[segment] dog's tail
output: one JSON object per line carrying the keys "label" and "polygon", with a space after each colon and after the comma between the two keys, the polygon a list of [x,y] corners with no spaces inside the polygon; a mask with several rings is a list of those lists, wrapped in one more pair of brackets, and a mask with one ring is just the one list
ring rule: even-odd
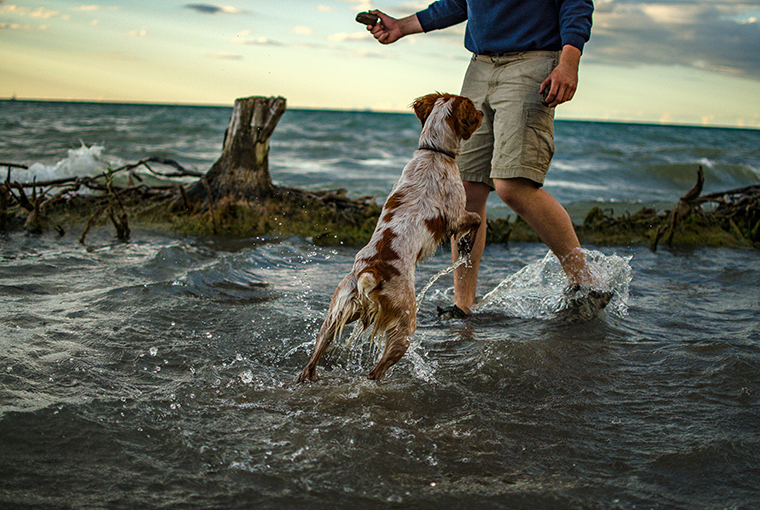
{"label": "dog's tail", "polygon": [[379,303],[372,295],[377,288],[380,281],[378,273],[372,269],[367,269],[359,275],[357,286],[358,293],[364,305],[361,308],[361,318],[365,331],[371,324],[375,323],[370,337],[374,339],[379,330],[380,325],[376,319],[379,312]]}
{"label": "dog's tail", "polygon": [[342,337],[343,331],[346,325],[360,319],[365,330],[375,317],[372,311],[372,302],[368,295],[377,287],[375,272],[363,272],[358,279],[349,274],[338,287],[333,297],[325,324],[328,328],[325,332],[333,341]]}
{"label": "dog's tail", "polygon": [[329,337],[329,341],[337,340],[342,337],[343,331],[346,325],[360,319],[365,331],[377,316],[378,307],[371,295],[377,286],[378,279],[374,271],[367,271],[359,275],[358,280],[348,275],[338,287],[332,299],[329,312],[322,329],[320,336]]}
{"label": "dog's tail", "polygon": [[378,276],[372,272],[365,272],[357,278],[350,274],[339,284],[333,296],[328,313],[320,329],[317,339],[314,352],[309,362],[297,379],[298,383],[315,377],[317,363],[332,341],[341,338],[345,325],[360,319],[365,331],[374,320],[378,309],[377,303],[369,296],[378,286]]}
{"label": "dog's tail", "polygon": [[371,270],[366,270],[360,274],[357,283],[357,289],[360,295],[364,298],[369,298],[369,294],[376,289],[378,281],[377,275],[375,271]]}

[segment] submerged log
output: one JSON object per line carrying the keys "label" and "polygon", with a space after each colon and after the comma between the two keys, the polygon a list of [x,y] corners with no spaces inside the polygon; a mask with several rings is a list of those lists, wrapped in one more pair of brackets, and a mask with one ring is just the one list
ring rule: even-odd
{"label": "submerged log", "polygon": [[203,178],[206,182],[199,181],[188,190],[187,194],[192,198],[205,198],[210,191],[215,202],[223,198],[250,199],[270,195],[273,189],[268,162],[269,140],[276,126],[286,109],[286,100],[281,97],[254,97],[236,99],[229,125],[225,133],[222,154]]}

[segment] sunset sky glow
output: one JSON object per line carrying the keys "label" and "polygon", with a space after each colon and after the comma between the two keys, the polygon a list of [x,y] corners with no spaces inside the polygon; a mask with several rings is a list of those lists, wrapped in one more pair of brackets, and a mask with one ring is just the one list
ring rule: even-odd
{"label": "sunset sky glow", "polygon": [[[397,18],[424,8],[428,2],[385,0],[372,4],[363,0],[225,0],[225,5],[167,0],[108,1],[90,5],[58,0],[0,1],[0,98],[232,105],[235,98],[256,95],[286,97],[290,108],[366,109],[404,112],[416,97],[433,91],[458,92],[470,56],[463,46],[464,24],[433,33],[410,36],[390,46],[379,45],[354,18],[357,12],[375,7]],[[595,1],[594,28],[582,60],[579,90],[574,100],[557,108],[557,118],[686,124],[760,128],[760,1],[702,0],[663,0],[651,3],[634,0]]]}

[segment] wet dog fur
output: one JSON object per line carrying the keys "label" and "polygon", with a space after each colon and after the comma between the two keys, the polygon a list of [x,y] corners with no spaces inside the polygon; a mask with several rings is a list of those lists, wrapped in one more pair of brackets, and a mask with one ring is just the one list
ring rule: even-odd
{"label": "wet dog fur", "polygon": [[468,253],[481,221],[479,215],[465,210],[466,197],[455,159],[461,140],[468,139],[481,123],[482,115],[468,98],[447,94],[432,94],[416,99],[412,107],[422,126],[419,148],[405,167],[384,206],[374,232],[368,244],[357,253],[353,268],[338,285],[317,338],[313,356],[296,380],[300,382],[315,379],[317,364],[331,342],[340,335],[347,324],[360,319],[365,330],[373,324],[372,337],[384,335],[386,341],[381,359],[369,375],[370,379],[379,379],[405,354],[416,327],[416,301],[414,283],[416,265],[434,253],[442,241],[452,238],[459,243],[461,251]]}

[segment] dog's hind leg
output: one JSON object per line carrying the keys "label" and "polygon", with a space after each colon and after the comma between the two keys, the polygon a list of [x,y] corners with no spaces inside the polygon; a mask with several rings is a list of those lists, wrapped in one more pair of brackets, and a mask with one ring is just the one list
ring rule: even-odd
{"label": "dog's hind leg", "polygon": [[318,362],[329,346],[332,341],[338,334],[339,324],[328,315],[320,330],[316,343],[314,352],[306,366],[296,380],[299,383],[309,380],[315,379],[316,375],[316,369]]}
{"label": "dog's hind leg", "polygon": [[320,329],[315,346],[314,352],[306,366],[296,380],[298,383],[314,379],[316,375],[316,365],[329,346],[333,339],[340,335],[345,325],[353,322],[360,318],[360,312],[357,301],[356,282],[349,274],[339,285],[334,294],[326,317]]}
{"label": "dog's hind leg", "polygon": [[400,327],[386,333],[386,343],[382,357],[376,366],[370,373],[368,378],[374,380],[378,380],[382,378],[388,369],[398,362],[407,350],[410,344],[411,333],[408,327]]}
{"label": "dog's hind leg", "polygon": [[405,297],[402,301],[404,305],[397,305],[382,307],[379,318],[377,320],[389,326],[385,330],[386,342],[382,357],[375,368],[369,374],[369,379],[377,380],[381,379],[387,370],[392,366],[397,363],[407,350],[410,344],[410,339],[416,328],[416,310],[414,289],[411,285],[404,293]]}

